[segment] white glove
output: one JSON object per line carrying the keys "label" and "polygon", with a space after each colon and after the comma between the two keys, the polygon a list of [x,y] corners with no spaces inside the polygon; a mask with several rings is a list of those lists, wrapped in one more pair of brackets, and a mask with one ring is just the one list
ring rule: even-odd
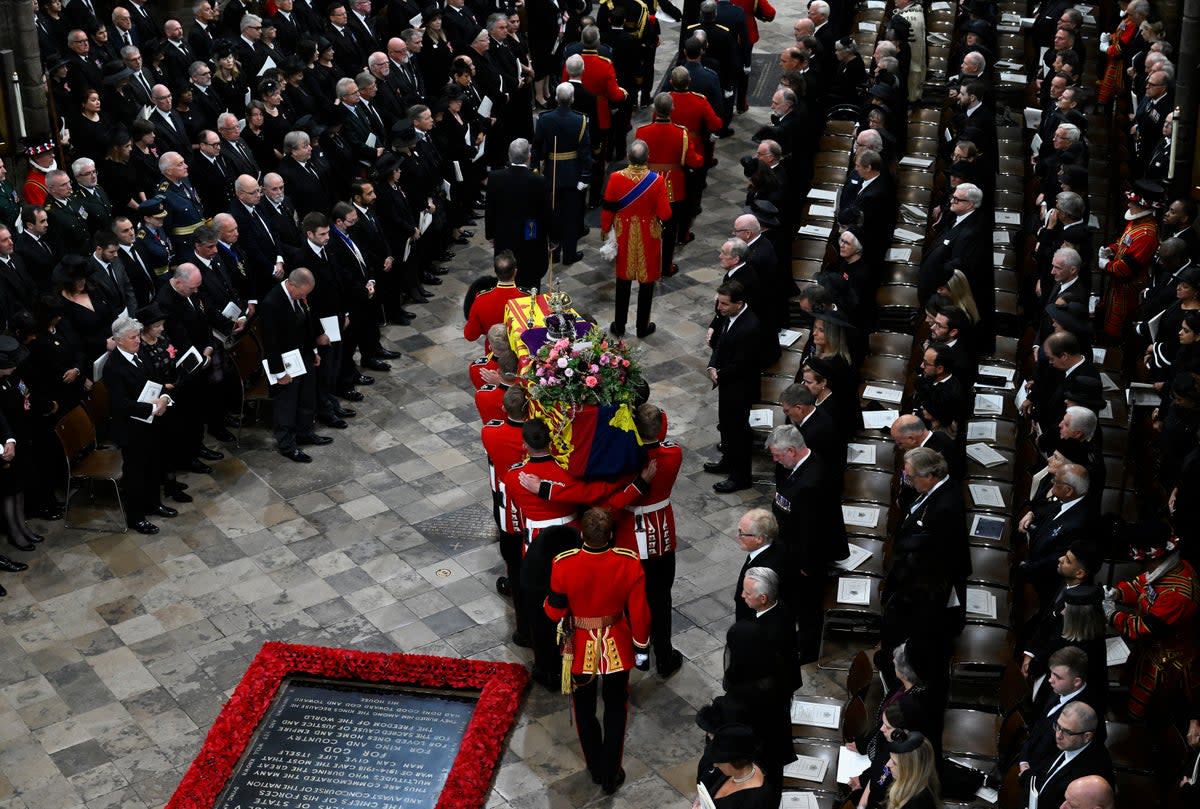
{"label": "white glove", "polygon": [[1101,271],[1105,270],[1109,262],[1109,259],[1105,257],[1101,257],[1098,262],[1098,266]]}
{"label": "white glove", "polygon": [[751,66],[747,66],[743,68],[743,71],[745,75],[750,75],[751,71]]}
{"label": "white glove", "polygon": [[649,655],[646,653],[635,653],[635,666],[640,670],[645,671],[649,669]]}
{"label": "white glove", "polygon": [[1115,603],[1119,597],[1119,590],[1113,587],[1105,586],[1103,587],[1104,593],[1104,599]]}
{"label": "white glove", "polygon": [[581,191],[586,190],[589,186],[588,182],[581,181],[577,183],[577,190]]}
{"label": "white glove", "polygon": [[1107,622],[1111,622],[1112,618],[1118,608],[1115,603],[1111,601],[1105,600],[1102,604],[1105,616]]}

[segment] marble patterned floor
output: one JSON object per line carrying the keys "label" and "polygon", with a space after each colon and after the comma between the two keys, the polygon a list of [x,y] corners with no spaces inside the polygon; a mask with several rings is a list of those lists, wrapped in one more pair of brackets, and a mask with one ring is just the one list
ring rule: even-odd
{"label": "marble patterned floor", "polygon": [[[290,464],[274,453],[267,431],[252,427],[209,476],[187,475],[195,499],[155,537],[74,530],[40,523],[48,539],[34,554],[11,553],[30,564],[29,571],[1,579],[10,595],[0,600],[0,809],[153,809],[165,804],[260,644],[268,640],[525,662],[530,654],[511,644],[512,610],[493,588],[502,566],[490,530],[486,468],[464,366],[480,349],[462,339],[461,299],[467,284],[492,266],[481,223],[472,245],[458,248],[453,270],[412,327],[388,326],[385,338],[405,356],[367,392],[358,417],[307,465]],[[769,501],[764,488],[718,497],[700,466],[715,455],[716,400],[702,374],[706,356],[702,344],[719,270],[715,254],[740,207],[746,186],[736,158],[754,152],[748,138],[770,111],[758,108],[735,121],[736,135],[720,142],[695,241],[678,254],[681,274],[660,284],[653,311],[659,331],[641,344],[654,399],[670,413],[671,437],[685,447],[684,466],[673,496],[681,542],[675,590],[674,641],[687,663],[669,682],[635,672],[625,756],[628,783],[610,799],[585,772],[564,698],[535,687],[526,697],[489,796],[488,808],[683,806],[692,797],[701,737],[692,717],[719,689],[724,635],[732,620],[732,593],[740,561],[732,534],[743,510]],[[597,258],[598,228],[581,244],[586,259],[561,273],[563,288],[604,325],[611,321],[612,271]],[[759,53],[774,54],[790,39],[793,14],[782,10],[775,25],[763,25]],[[805,693],[839,693],[831,678],[807,667]],[[675,42],[675,24],[665,23],[664,42]]]}

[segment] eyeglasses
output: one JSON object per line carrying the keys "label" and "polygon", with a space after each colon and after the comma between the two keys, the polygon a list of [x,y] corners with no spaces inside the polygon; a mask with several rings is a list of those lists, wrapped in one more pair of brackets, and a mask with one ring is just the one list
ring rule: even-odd
{"label": "eyeglasses", "polygon": [[1071,737],[1081,736],[1091,731],[1077,731],[1068,729],[1061,726],[1058,721],[1055,721],[1053,725],[1054,732],[1057,734],[1061,733],[1062,734]]}
{"label": "eyeglasses", "polygon": [[950,199],[951,202],[966,202],[970,201],[967,198],[958,196],[952,196]]}

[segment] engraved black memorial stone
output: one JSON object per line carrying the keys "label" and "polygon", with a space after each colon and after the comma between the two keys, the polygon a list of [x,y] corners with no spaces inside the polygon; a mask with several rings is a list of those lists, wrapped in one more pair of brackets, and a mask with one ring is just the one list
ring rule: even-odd
{"label": "engraved black memorial stone", "polygon": [[437,802],[475,707],[475,696],[336,684],[326,681],[286,680],[216,804],[217,809],[432,809]]}

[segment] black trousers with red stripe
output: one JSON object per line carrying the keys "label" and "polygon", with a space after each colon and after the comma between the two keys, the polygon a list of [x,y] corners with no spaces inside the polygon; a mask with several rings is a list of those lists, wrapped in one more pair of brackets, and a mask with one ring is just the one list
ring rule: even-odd
{"label": "black trousers with red stripe", "polygon": [[[572,696],[575,723],[586,763],[594,782],[602,784],[615,782],[621,769],[623,746],[628,714],[629,670],[603,675],[573,675],[575,686]],[[596,714],[597,695],[603,699],[604,707],[603,726]]]}

